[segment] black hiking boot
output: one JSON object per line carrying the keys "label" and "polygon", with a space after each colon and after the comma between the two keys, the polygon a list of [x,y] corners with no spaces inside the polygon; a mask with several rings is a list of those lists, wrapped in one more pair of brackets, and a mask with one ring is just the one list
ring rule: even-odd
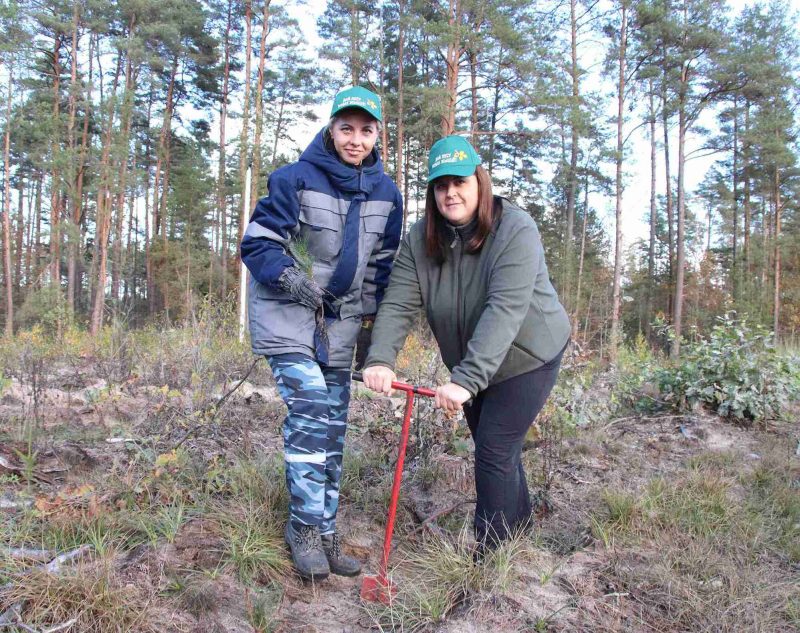
{"label": "black hiking boot", "polygon": [[285,531],[285,539],[290,548],[292,560],[297,573],[303,578],[311,580],[321,580],[327,577],[331,571],[320,539],[319,528],[315,526],[302,526],[296,527],[288,520]]}
{"label": "black hiking boot", "polygon": [[351,577],[356,576],[361,572],[361,563],[353,557],[347,555],[342,552],[340,538],[337,533],[327,534],[321,536],[322,546],[332,573],[338,575]]}

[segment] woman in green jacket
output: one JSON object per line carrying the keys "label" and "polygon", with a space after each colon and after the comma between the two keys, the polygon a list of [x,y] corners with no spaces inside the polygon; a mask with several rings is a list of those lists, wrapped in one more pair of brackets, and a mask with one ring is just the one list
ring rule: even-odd
{"label": "woman in green jacket", "polygon": [[570,332],[570,322],[549,279],[540,235],[533,218],[507,200],[492,195],[491,181],[473,147],[462,137],[450,136],[436,142],[430,152],[425,217],[410,228],[401,245],[387,292],[379,309],[364,372],[365,386],[379,392],[390,393],[396,359],[417,313],[423,309],[452,378],[436,390],[435,404],[449,414],[463,410],[475,444],[475,476],[477,495],[475,533],[479,546],[493,547],[529,523],[532,509],[520,452],[526,432],[542,408],[556,380]]}

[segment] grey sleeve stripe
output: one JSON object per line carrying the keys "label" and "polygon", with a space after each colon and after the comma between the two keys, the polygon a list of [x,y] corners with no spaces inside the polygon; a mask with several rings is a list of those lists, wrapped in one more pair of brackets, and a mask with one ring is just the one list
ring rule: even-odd
{"label": "grey sleeve stripe", "polygon": [[284,244],[288,241],[275,232],[252,220],[248,225],[244,235],[251,237],[264,237],[280,243]]}

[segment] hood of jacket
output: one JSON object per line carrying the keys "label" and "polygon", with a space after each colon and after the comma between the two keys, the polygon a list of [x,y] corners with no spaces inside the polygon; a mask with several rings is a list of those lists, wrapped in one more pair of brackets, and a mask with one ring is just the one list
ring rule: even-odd
{"label": "hood of jacket", "polygon": [[[359,167],[343,163],[334,152],[329,151],[325,146],[324,137],[325,128],[322,128],[301,155],[299,160],[310,163],[325,173],[336,188],[341,191],[345,192],[370,194],[378,185],[384,177],[383,166],[377,148],[373,147],[371,154],[372,160],[366,161]],[[368,161],[372,165],[366,165]]]}

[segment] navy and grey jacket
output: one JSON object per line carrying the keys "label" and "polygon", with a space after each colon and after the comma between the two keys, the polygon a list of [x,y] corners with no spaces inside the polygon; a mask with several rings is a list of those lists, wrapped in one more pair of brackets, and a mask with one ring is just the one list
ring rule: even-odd
{"label": "navy and grey jacket", "polygon": [[268,181],[269,194],[257,203],[241,245],[242,259],[252,275],[248,304],[251,342],[254,353],[269,356],[297,351],[315,357],[315,316],[312,310],[295,302],[276,284],[285,267],[294,265],[293,247],[302,242],[313,260],[313,280],[338,298],[334,303],[334,314],[328,313],[328,366],[349,368],[362,316],[375,314],[387,284],[401,235],[403,211],[401,193],[384,171],[376,149],[360,169],[340,162],[334,151],[326,147],[323,128],[297,161],[273,172]]}

